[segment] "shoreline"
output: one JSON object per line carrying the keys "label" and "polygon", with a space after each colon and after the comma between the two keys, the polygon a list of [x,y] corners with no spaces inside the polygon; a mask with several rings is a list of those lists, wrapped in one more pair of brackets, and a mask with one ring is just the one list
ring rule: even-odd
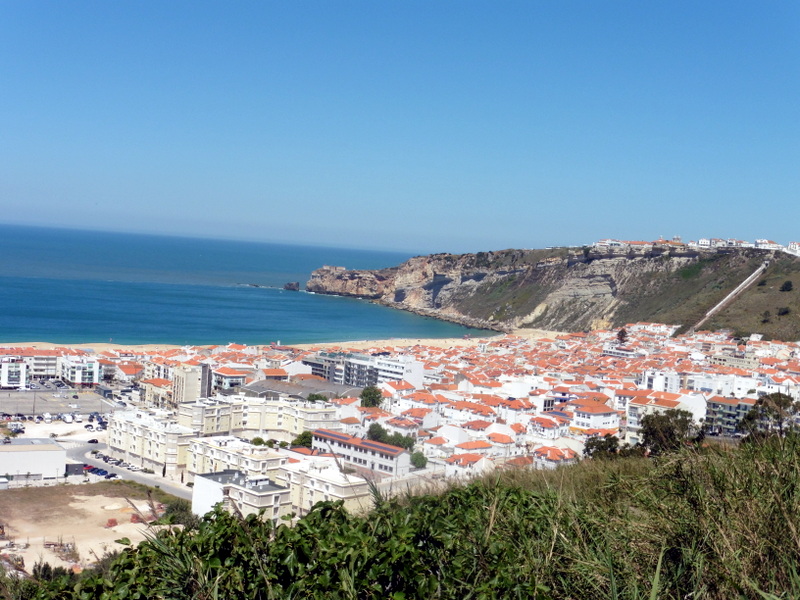
{"label": "shoreline", "polygon": [[[301,350],[336,348],[347,348],[358,350],[381,347],[402,347],[425,346],[444,348],[451,347],[473,347],[482,342],[498,341],[509,335],[533,340],[564,334],[560,332],[533,329],[517,329],[506,333],[498,332],[494,335],[463,338],[396,338],[325,342],[313,342],[297,344],[282,344],[281,347],[294,348]],[[91,351],[96,353],[118,349],[158,353],[156,352],[179,350],[186,347],[194,347],[205,348],[223,346],[225,344],[188,344],[184,345],[170,344],[118,344],[111,342],[83,343],[72,344],[38,341],[36,342],[0,342],[0,349],[31,348],[39,350],[52,350],[63,348]],[[253,345],[248,347],[270,348],[270,343]]]}

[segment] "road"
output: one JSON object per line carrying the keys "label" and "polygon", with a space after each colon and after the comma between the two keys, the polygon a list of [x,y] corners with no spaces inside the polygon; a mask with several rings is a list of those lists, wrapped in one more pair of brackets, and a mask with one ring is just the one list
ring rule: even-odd
{"label": "road", "polygon": [[[67,448],[67,458],[78,463],[89,464],[116,473],[120,479],[134,481],[152,487],[157,487],[171,495],[191,501],[193,491],[185,486],[158,475],[154,475],[130,471],[121,467],[110,465],[92,455],[91,450],[103,452],[107,449],[106,444],[89,444],[72,440],[60,440]],[[94,475],[88,475],[92,481],[100,481],[104,478]]]}

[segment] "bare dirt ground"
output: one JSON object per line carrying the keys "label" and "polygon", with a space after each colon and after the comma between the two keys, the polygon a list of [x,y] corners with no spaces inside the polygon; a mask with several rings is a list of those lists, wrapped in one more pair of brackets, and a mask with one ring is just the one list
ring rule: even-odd
{"label": "bare dirt ground", "polygon": [[[28,573],[36,562],[46,562],[54,566],[85,568],[106,553],[122,549],[114,540],[127,537],[135,544],[145,539],[147,524],[131,522],[139,510],[146,518],[152,514],[142,490],[122,482],[109,482],[90,485],[63,485],[5,490],[0,493],[0,521],[5,527],[6,540],[0,540],[0,553],[22,554]],[[50,545],[54,543],[72,544],[72,551],[58,551]],[[108,527],[109,519],[116,519],[117,525]],[[11,539],[15,543],[13,548],[6,547]]]}

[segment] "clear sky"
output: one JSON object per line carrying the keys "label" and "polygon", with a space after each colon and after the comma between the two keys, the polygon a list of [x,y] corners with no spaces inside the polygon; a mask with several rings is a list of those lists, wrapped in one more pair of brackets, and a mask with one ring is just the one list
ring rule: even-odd
{"label": "clear sky", "polygon": [[338,246],[452,252],[589,243],[601,238],[652,239],[663,236],[767,238],[784,243],[800,239],[800,6],[796,0],[763,2],[506,0],[220,1],[57,1],[3,0],[0,4],[0,222]]}

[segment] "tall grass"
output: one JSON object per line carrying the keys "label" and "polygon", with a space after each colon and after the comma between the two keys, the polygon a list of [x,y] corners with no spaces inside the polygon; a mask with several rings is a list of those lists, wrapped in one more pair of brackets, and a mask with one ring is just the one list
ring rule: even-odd
{"label": "tall grass", "polygon": [[[654,460],[635,457],[606,461],[590,461],[555,471],[506,471],[436,493],[389,499],[375,493],[375,509],[365,516],[348,515],[338,503],[321,503],[292,528],[231,516],[220,510],[208,514],[196,531],[165,531],[134,549],[126,550],[109,570],[72,586],[44,585],[26,597],[51,598],[238,598],[365,598],[428,599],[551,598],[577,600],[800,599],[800,442],[794,436],[734,447],[689,449]],[[1,597],[22,598],[21,594],[0,586]]]}
{"label": "tall grass", "polygon": [[559,515],[550,526],[558,530],[553,559],[548,561],[554,580],[548,582],[558,597],[630,598],[800,598],[800,442],[797,437],[775,438],[756,444],[745,444],[738,448],[714,447],[685,451],[653,461],[633,458],[606,462],[585,462],[578,466],[549,473],[533,472],[512,472],[501,475],[497,484],[518,486],[535,491],[556,490],[560,501]]}

